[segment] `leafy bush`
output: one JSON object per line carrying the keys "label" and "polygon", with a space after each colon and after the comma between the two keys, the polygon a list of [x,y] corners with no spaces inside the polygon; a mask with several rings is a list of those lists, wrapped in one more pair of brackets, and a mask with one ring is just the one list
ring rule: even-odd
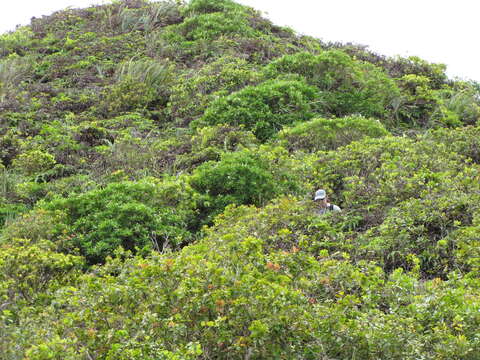
{"label": "leafy bush", "polygon": [[425,134],[425,138],[432,139],[437,142],[443,143],[455,152],[471,159],[476,163],[480,165],[480,127],[467,126],[454,129],[450,129],[442,128],[431,131]]}
{"label": "leafy bush", "polygon": [[26,211],[26,207],[24,205],[20,204],[6,202],[5,200],[0,197],[0,229],[2,229],[5,223],[10,220],[14,218],[23,212]]}
{"label": "leafy bush", "polygon": [[430,86],[430,80],[428,77],[411,74],[408,74],[399,79],[399,84],[403,91],[404,96],[396,106],[395,113],[397,120],[413,124],[415,126],[420,126],[427,127],[432,126],[431,121],[432,116],[438,105],[438,98]]}
{"label": "leafy bush", "polygon": [[26,26],[15,29],[17,31],[7,33],[0,35],[0,57],[5,57],[9,55],[14,53],[23,56],[30,46],[32,46],[34,42],[34,35],[30,28]]}
{"label": "leafy bush", "polygon": [[[345,209],[350,209],[355,216],[351,219],[352,223],[347,226],[359,231],[381,223],[390,209],[401,202],[409,199],[422,198],[437,189],[441,189],[448,184],[457,188],[459,178],[451,184],[452,179],[456,179],[459,173],[471,174],[475,171],[469,168],[464,158],[450,151],[446,146],[429,141],[421,141],[417,142],[403,137],[386,137],[378,139],[365,139],[351,144],[336,151],[321,155],[309,176],[313,176],[312,182],[316,188],[323,187],[331,191],[333,202],[339,204]],[[472,175],[466,175],[465,187],[472,181],[467,179]]]}
{"label": "leafy bush", "polygon": [[257,155],[250,151],[246,150],[240,152],[224,154],[219,162],[206,162],[195,169],[189,181],[192,187],[197,191],[206,196],[206,201],[204,205],[209,213],[207,219],[207,221],[220,212],[229,204],[255,204],[260,205],[272,198],[279,190],[267,163]]}
{"label": "leafy bush", "polygon": [[176,246],[189,238],[188,227],[193,218],[192,194],[188,187],[179,182],[166,182],[160,185],[153,182],[144,181],[136,183],[132,182],[112,183],[102,189],[98,189],[64,199],[60,199],[45,205],[48,209],[63,209],[67,215],[66,223],[74,234],[73,243],[78,246],[90,264],[101,262],[119,246],[129,250],[137,250],[144,251],[152,248],[159,250],[169,246]]}
{"label": "leafy bush", "polygon": [[[52,340],[51,336],[37,336],[27,344],[21,341],[20,351],[38,355],[43,350],[53,355],[88,351],[106,357],[123,358],[121,354],[138,359],[167,354],[193,354],[224,359],[251,357],[266,358],[285,357],[301,359],[314,359],[320,354],[333,358],[351,358],[356,355],[366,359],[385,355],[392,359],[414,359],[418,357],[447,359],[453,356],[473,359],[478,355],[476,333],[479,319],[474,316],[480,307],[477,295],[478,282],[462,280],[455,276],[443,283],[438,279],[427,281],[418,279],[415,274],[397,271],[388,276],[376,265],[365,261],[354,264],[342,256],[338,259],[324,251],[316,258],[294,246],[278,251],[269,247],[269,241],[253,236],[245,227],[263,228],[264,222],[272,221],[279,234],[271,233],[271,240],[289,235],[286,229],[302,219],[299,214],[289,217],[292,202],[281,205],[277,204],[265,210],[280,218],[266,217],[264,210],[243,219],[240,214],[249,213],[251,208],[232,209],[228,213],[229,220],[218,219],[217,227],[207,230],[205,239],[177,254],[159,254],[149,259],[128,257],[125,253],[95,269],[96,273],[83,276],[77,288],[58,291],[53,305],[45,308],[42,326],[71,341]],[[57,320],[68,318],[68,326]],[[75,338],[67,337],[66,333],[75,334]],[[81,312],[86,306],[90,311]]]}
{"label": "leafy bush", "polygon": [[56,163],[54,157],[50,154],[46,152],[39,150],[33,150],[23,153],[13,160],[13,164],[12,165],[24,174],[28,176],[35,175],[53,168]]}
{"label": "leafy bush", "polygon": [[66,221],[66,214],[60,210],[54,211],[49,211],[42,209],[34,209],[12,219],[2,230],[0,238],[0,243],[8,244],[16,239],[28,239],[31,243],[35,243],[46,240],[55,244],[58,251],[73,251],[73,248],[67,244],[72,234],[65,223]]}
{"label": "leafy bush", "polygon": [[427,62],[427,61],[415,56],[411,56],[407,58],[403,58],[399,57],[388,59],[386,66],[392,78],[400,78],[408,74],[426,77],[432,80],[433,89],[439,89],[447,82],[446,69],[446,65],[442,64],[432,63]]}
{"label": "leafy bush", "polygon": [[439,95],[443,103],[445,109],[444,111],[451,114],[450,116],[456,116],[462,124],[471,125],[478,124],[480,119],[480,91],[475,89],[473,85],[466,83],[457,83],[450,89],[442,90]]}
{"label": "leafy bush", "polygon": [[51,290],[61,286],[73,279],[71,272],[81,267],[83,263],[83,259],[78,256],[61,254],[55,251],[56,247],[52,242],[44,240],[31,244],[30,240],[20,239],[13,239],[8,244],[4,243],[0,245],[0,297],[8,303],[18,301],[17,297],[29,304],[31,304],[43,296],[47,290]]}
{"label": "leafy bush", "polygon": [[234,12],[236,11],[243,12],[245,8],[231,0],[193,0],[189,2],[188,6],[183,9],[183,13],[190,16],[200,14],[205,14],[217,12]]}
{"label": "leafy bush", "polygon": [[256,137],[249,131],[241,130],[240,128],[226,125],[218,125],[211,127],[205,127],[198,130],[198,132],[191,137],[191,149],[187,152],[183,154],[179,154],[176,158],[173,167],[178,170],[183,169],[191,170],[204,162],[212,160],[219,161],[222,153],[240,150],[243,148],[254,148],[258,143]]}
{"label": "leafy bush", "polygon": [[261,76],[250,63],[237,57],[225,56],[206,65],[197,71],[189,72],[180,78],[178,82],[172,89],[172,93],[170,97],[168,107],[170,115],[181,124],[186,124],[202,115],[205,109],[213,100],[219,96],[226,95],[239,90],[245,86],[255,84],[260,80]]}
{"label": "leafy bush", "polygon": [[130,77],[126,77],[114,85],[107,91],[105,91],[105,99],[102,105],[108,115],[117,115],[132,111],[141,111],[145,110],[157,99],[157,95],[156,91],[145,83],[134,79]]}
{"label": "leafy bush", "polygon": [[358,113],[368,117],[385,117],[392,100],[399,95],[399,91],[394,82],[379,68],[371,64],[355,60],[342,51],[330,50],[317,55],[303,52],[284,56],[271,62],[265,69],[267,76],[274,77],[284,74],[298,74],[305,78],[309,84],[314,85],[320,89],[319,101],[324,114],[331,114],[338,117]]}
{"label": "leafy bush", "polygon": [[231,13],[229,17],[222,13],[209,13],[199,15],[185,19],[182,24],[176,25],[180,34],[184,37],[185,41],[207,40],[210,41],[217,39],[222,36],[246,36],[251,37],[255,35],[254,30],[248,25],[248,20],[244,14],[240,13]]}
{"label": "leafy bush", "polygon": [[192,136],[192,150],[193,152],[202,150],[209,147],[213,147],[227,151],[235,151],[243,147],[252,147],[258,143],[257,139],[251,134],[253,133],[241,129],[237,127],[233,127],[224,125],[218,125],[216,126],[200,128],[197,133]]}
{"label": "leafy bush", "polygon": [[9,166],[14,158],[18,155],[20,144],[20,140],[18,135],[13,131],[9,130],[4,134],[0,136],[0,163],[5,166]]}
{"label": "leafy bush", "polygon": [[[377,257],[382,257],[386,271],[402,267],[409,270],[418,265],[422,278],[446,277],[451,271],[469,272],[470,268],[464,257],[459,259],[457,251],[460,247],[464,248],[469,244],[458,240],[456,233],[458,229],[471,225],[472,214],[478,211],[478,196],[469,195],[453,190],[442,193],[434,192],[420,199],[413,199],[402,202],[399,206],[391,210],[383,223],[377,228],[370,231],[365,239],[365,251],[378,253]],[[418,259],[418,263],[411,260]]]}
{"label": "leafy bush", "polygon": [[314,119],[283,130],[278,135],[280,140],[284,140],[287,147],[291,150],[303,150],[309,152],[313,152],[323,150],[333,150],[342,146],[347,145],[353,141],[359,140],[365,137],[381,137],[390,134],[378,120],[365,118],[360,116],[349,116],[351,117],[329,119],[319,118]]}
{"label": "leafy bush", "polygon": [[308,120],[313,117],[315,109],[314,102],[317,96],[316,89],[302,82],[293,80],[275,80],[263,83],[257,86],[248,86],[241,90],[226,97],[222,97],[215,101],[207,108],[203,117],[193,123],[194,127],[219,124],[242,125],[253,132],[258,139],[264,141],[270,138],[284,126],[295,122]]}

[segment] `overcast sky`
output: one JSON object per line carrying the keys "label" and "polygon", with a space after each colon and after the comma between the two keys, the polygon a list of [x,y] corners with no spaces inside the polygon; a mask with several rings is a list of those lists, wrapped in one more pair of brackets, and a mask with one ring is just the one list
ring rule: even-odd
{"label": "overcast sky", "polygon": [[[384,55],[418,56],[429,61],[447,64],[449,77],[458,77],[480,81],[480,42],[478,38],[480,34],[480,0],[335,0],[236,0],[239,2],[259,9],[276,24],[290,27],[299,33],[314,36],[326,41],[352,42],[369,46],[371,50]],[[0,0],[0,32],[13,30],[17,24],[28,24],[31,17],[45,15],[69,6],[80,7],[108,2],[99,0]]]}

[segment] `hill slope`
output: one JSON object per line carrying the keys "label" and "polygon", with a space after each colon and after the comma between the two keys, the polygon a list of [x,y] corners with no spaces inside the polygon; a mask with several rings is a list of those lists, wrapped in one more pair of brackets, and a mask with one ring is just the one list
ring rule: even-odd
{"label": "hill slope", "polygon": [[[480,85],[447,79],[444,66],[413,58],[386,58],[357,45],[324,43],[272,24],[253,9],[225,0],[194,0],[190,2],[127,0],[112,4],[57,12],[0,37],[0,352],[2,359],[447,359],[479,359],[480,189]],[[343,211],[319,216],[311,194],[322,187]]]}

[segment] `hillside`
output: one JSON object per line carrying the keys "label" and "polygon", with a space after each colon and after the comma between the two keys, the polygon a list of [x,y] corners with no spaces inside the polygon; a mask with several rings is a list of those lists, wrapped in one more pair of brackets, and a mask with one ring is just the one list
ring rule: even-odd
{"label": "hillside", "polygon": [[[163,1],[125,0],[84,9],[66,9],[32,21],[30,25],[0,36],[0,359],[10,360],[311,359],[480,359],[480,84],[449,79],[443,66],[415,58],[387,58],[358,45],[327,43],[272,24],[257,11],[228,0]],[[321,187],[342,211],[320,215],[312,194]]]}

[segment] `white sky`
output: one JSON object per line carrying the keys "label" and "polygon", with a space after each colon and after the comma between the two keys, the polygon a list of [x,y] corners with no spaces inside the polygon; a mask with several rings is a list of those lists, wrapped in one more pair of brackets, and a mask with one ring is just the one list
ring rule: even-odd
{"label": "white sky", "polygon": [[[366,45],[375,52],[385,55],[418,56],[428,61],[448,64],[447,72],[450,77],[458,77],[480,81],[480,42],[478,38],[480,34],[480,1],[476,0],[309,0],[236,0],[240,3],[251,6],[261,11],[276,24],[290,27],[299,33],[320,38],[325,41],[351,42]],[[0,0],[0,32],[13,30],[16,24],[28,24],[31,17],[45,15],[69,6],[78,7],[85,7],[91,4],[101,4],[109,1],[94,0]]]}

